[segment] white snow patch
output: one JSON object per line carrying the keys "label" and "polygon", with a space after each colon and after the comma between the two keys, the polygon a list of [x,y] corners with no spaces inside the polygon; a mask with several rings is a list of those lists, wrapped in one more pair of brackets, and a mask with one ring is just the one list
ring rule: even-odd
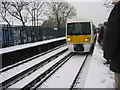
{"label": "white snow patch", "polygon": [[72,86],[73,81],[75,78],[83,62],[85,58],[85,55],[80,55],[79,54],[72,56],[59,70],[44,83],[41,88],[70,88],[71,84]]}
{"label": "white snow patch", "polygon": [[105,65],[104,62],[106,61],[103,57],[103,52],[101,48],[98,44],[96,44],[93,54],[91,61],[90,66],[86,80],[86,82],[84,86],[84,88],[114,88],[114,80],[113,71],[112,73],[109,69],[109,65]]}

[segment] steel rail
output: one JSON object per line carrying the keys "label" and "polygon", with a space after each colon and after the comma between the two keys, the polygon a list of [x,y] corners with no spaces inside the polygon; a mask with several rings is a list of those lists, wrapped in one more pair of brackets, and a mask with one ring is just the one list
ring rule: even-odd
{"label": "steel rail", "polygon": [[79,70],[74,80],[73,81],[72,85],[71,85],[69,90],[73,90],[78,88],[74,88],[75,85],[78,77],[80,74],[86,61],[89,54],[88,52]]}
{"label": "steel rail", "polygon": [[[56,70],[56,67],[58,70],[58,65],[60,67],[62,63],[63,61],[64,63],[64,59],[68,57],[70,54],[71,56],[70,52],[66,51],[68,52],[65,52],[65,54],[60,56],[61,57],[56,58],[58,59],[53,61],[54,62],[47,63],[49,64],[41,68],[34,73],[33,73],[27,77],[22,79],[20,82],[18,82],[14,85],[8,88],[13,88],[20,85],[20,89],[23,90],[27,90],[32,88],[33,86],[42,81],[42,82],[45,80],[43,80],[45,76],[50,76],[47,74],[51,74],[50,73],[55,71],[52,70]],[[24,80],[25,81],[28,80],[30,81],[27,82],[26,81],[23,85]],[[35,75],[35,77],[31,77],[34,76]],[[29,80],[29,77],[31,79]]]}
{"label": "steel rail", "polygon": [[6,67],[2,69],[0,69],[0,72],[4,72],[8,70],[18,66],[22,64],[32,60],[46,54],[52,51],[57,50],[57,49],[62,47],[66,45],[66,44],[62,45],[61,45],[55,48],[51,49],[47,51],[34,56],[19,62],[12,65]]}
{"label": "steel rail", "polygon": [[[66,52],[68,50],[66,49],[50,57],[43,61],[38,63],[38,64],[35,65],[20,73],[19,73],[16,75],[8,79],[1,83],[0,84],[2,85],[2,89],[5,89],[13,84],[17,82],[23,78],[29,75],[34,72],[41,67],[48,63],[56,58],[62,53]],[[50,52],[50,51],[49,50],[49,52]]]}

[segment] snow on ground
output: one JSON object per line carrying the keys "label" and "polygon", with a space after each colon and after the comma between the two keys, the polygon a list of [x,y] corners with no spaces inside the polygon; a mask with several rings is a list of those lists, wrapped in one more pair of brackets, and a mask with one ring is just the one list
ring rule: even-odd
{"label": "snow on ground", "polygon": [[54,65],[56,64],[54,63],[56,63],[66,56],[67,55],[71,53],[68,51],[66,52],[59,57],[58,57],[54,60],[45,65],[37,70],[33,73],[22,79],[13,85],[8,88],[23,88],[24,87],[34,80],[38,77],[45,72],[51,67]]}
{"label": "snow on ground", "polygon": [[1,79],[0,79],[0,83],[14,76],[14,75],[18,75],[17,74],[24,71],[25,70],[26,70],[31,67],[37,64],[38,63],[39,63],[52,56],[55,55],[55,54],[60,52],[68,48],[65,46],[61,48],[60,48],[49,53],[41,56],[30,61],[18,66],[11,69],[0,74],[0,78],[3,78]]}
{"label": "snow on ground", "polygon": [[79,70],[79,69],[83,63],[85,58],[85,55],[75,54],[77,55],[72,56],[57,72],[55,72],[55,74],[48,79],[42,86],[41,88],[70,88]]}
{"label": "snow on ground", "polygon": [[57,41],[65,39],[65,37],[60,37],[62,38],[57,38],[43,41],[35,42],[36,43],[31,43],[19,45],[14,46],[10,47],[2,48],[0,50],[0,54],[2,54],[12,52],[18,50],[24,49],[36,46],[48,43]]}
{"label": "snow on ground", "polygon": [[[103,57],[103,52],[101,48],[98,44],[99,43],[97,43],[94,50],[93,55],[91,59],[91,60],[88,71],[86,74],[87,74],[86,77],[86,79],[84,79],[85,81],[83,86],[83,82],[81,86],[80,84],[79,87],[77,85],[77,88],[110,88],[114,88],[114,79],[113,72],[109,70],[109,65],[105,65],[104,62],[106,61]],[[59,76],[60,72],[59,74],[55,74],[54,77],[55,78],[50,78],[50,80],[46,81],[48,82],[44,84],[42,88],[54,88],[52,87],[62,88],[60,87],[64,88],[66,84],[64,84],[64,82],[66,83],[70,80],[66,80],[67,78],[72,79],[71,78],[70,74],[71,75],[70,73],[66,79],[66,77],[60,77],[60,74]],[[68,74],[68,71],[70,68],[67,70],[67,69],[66,67],[66,71],[65,73],[64,70],[61,70],[61,71],[63,75],[61,76],[65,76],[66,73]],[[74,62],[74,60],[78,60],[75,58],[74,57],[73,62],[76,66],[75,62],[77,61]],[[60,82],[59,87],[57,83],[60,81],[61,83]],[[74,73],[73,71],[70,72]],[[68,66],[67,64],[66,66]],[[73,66],[72,64],[71,66]],[[61,78],[61,82],[60,80]]]}
{"label": "snow on ground", "polygon": [[[106,61],[105,60],[103,57],[103,51],[102,51],[100,46],[97,44],[96,44],[93,54],[90,64],[87,75],[86,80],[85,78],[85,83],[83,87],[86,88],[114,88],[114,80],[113,71],[112,73],[109,69],[109,65],[102,64]],[[79,88],[81,88],[80,86]]]}
{"label": "snow on ground", "polygon": [[96,44],[93,54],[91,61],[89,71],[88,69],[88,73],[85,83],[84,88],[114,88],[114,79],[113,72],[109,70],[109,65],[105,65],[104,62],[106,61],[103,57],[103,51],[99,45],[97,44]]}

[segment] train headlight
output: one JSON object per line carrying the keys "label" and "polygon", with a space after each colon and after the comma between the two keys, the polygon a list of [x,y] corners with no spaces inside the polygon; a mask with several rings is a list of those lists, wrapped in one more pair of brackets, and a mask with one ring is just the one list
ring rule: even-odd
{"label": "train headlight", "polygon": [[67,38],[68,41],[71,41],[71,38]]}
{"label": "train headlight", "polygon": [[90,41],[90,38],[86,38],[88,39],[85,39],[85,41]]}

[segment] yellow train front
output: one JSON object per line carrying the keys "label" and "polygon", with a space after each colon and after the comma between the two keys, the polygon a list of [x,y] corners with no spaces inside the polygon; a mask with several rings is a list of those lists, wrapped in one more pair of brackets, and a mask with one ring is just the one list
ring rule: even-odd
{"label": "yellow train front", "polygon": [[90,52],[90,50],[93,45],[95,41],[96,34],[95,30],[95,26],[93,25],[92,21],[86,20],[69,20],[68,22],[67,20],[66,27],[66,38],[68,49],[72,52],[79,52],[77,53],[86,52]]}

